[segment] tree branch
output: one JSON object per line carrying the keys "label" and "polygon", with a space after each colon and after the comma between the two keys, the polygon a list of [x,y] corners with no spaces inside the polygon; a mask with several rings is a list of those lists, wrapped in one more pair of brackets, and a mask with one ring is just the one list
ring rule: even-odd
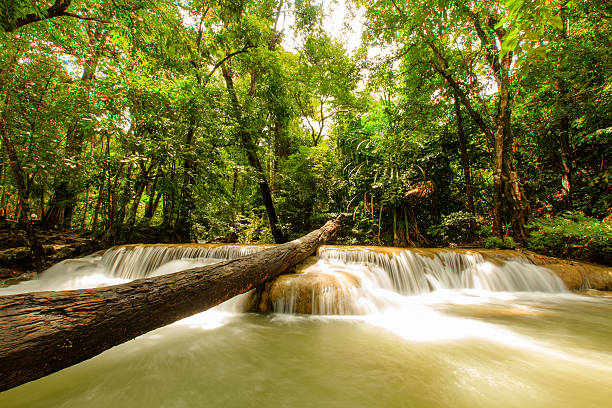
{"label": "tree branch", "polygon": [[226,55],[223,59],[216,63],[211,71],[206,78],[205,84],[206,83],[208,83],[210,79],[216,70],[220,67],[227,61],[233,57],[242,53],[248,52],[249,49],[254,47],[254,45],[247,43],[242,49],[238,50]]}
{"label": "tree branch", "polygon": [[459,85],[455,80],[445,69],[445,68],[431,61],[430,63],[431,67],[443,77],[448,83],[451,87],[459,96],[463,105],[465,106],[473,120],[474,120],[484,134],[493,141],[493,134],[488,126],[487,126],[482,117],[473,107],[466,93]]}
{"label": "tree branch", "polygon": [[101,23],[106,23],[109,21],[102,20],[96,17],[90,17],[78,15],[67,11],[67,10],[71,4],[72,0],[55,0],[54,4],[43,12],[39,13],[31,13],[19,18],[13,22],[9,22],[3,27],[6,32],[11,32],[23,26],[57,17],[70,17],[82,20],[103,22]]}

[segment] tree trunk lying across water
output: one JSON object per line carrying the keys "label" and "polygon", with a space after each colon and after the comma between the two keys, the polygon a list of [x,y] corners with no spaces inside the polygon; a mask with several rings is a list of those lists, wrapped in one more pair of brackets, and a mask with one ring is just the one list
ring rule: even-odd
{"label": "tree trunk lying across water", "polygon": [[139,279],[128,283],[101,288],[50,292],[39,292],[5,296],[0,296],[0,392],[47,375],[95,356],[108,349],[150,331],[210,308],[239,294],[243,293],[284,272],[303,260],[334,235],[339,228],[340,223],[337,219],[299,239],[255,254],[215,264],[152,278]]}

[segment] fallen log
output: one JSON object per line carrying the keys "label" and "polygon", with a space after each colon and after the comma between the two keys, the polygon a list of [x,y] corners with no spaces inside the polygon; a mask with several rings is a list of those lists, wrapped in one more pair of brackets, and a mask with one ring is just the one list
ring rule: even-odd
{"label": "fallen log", "polygon": [[128,283],[101,288],[50,292],[40,292],[0,296],[0,392],[47,375],[95,356],[108,349],[150,331],[210,308],[249,290],[282,273],[303,260],[334,235],[340,224],[337,219],[328,222],[322,227],[299,239],[247,256],[215,264],[151,278],[138,279]]}

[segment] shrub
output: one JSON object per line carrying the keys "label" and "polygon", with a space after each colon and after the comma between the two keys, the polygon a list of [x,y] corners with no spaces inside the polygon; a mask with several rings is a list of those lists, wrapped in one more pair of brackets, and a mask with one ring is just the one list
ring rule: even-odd
{"label": "shrub", "polygon": [[493,249],[500,248],[502,244],[503,246],[503,242],[501,239],[494,236],[490,236],[485,239],[484,243],[484,247],[488,249]]}
{"label": "shrub", "polygon": [[528,225],[531,231],[528,241],[528,248],[536,252],[562,257],[581,259],[604,263],[612,264],[612,223],[599,221],[580,212],[568,212],[552,218],[546,218],[538,219]]}
{"label": "shrub", "polygon": [[470,231],[470,225],[476,225],[476,221],[474,215],[468,212],[463,211],[459,211],[448,214],[442,217],[441,223],[430,228],[428,232],[434,239],[444,243],[464,243],[470,241],[473,237]]}
{"label": "shrub", "polygon": [[485,239],[492,236],[491,230],[491,226],[489,225],[481,225],[477,230],[476,234],[480,237]]}
{"label": "shrub", "polygon": [[502,248],[505,249],[514,249],[516,248],[516,244],[513,239],[513,238],[509,236],[505,236],[503,239]]}
{"label": "shrub", "polygon": [[484,244],[485,248],[492,249],[515,249],[516,245],[512,237],[506,236],[501,239],[494,236],[491,236],[485,239]]}

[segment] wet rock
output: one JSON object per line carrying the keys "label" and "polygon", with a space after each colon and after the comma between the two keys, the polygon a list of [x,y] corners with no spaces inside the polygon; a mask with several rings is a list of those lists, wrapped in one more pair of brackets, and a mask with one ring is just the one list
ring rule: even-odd
{"label": "wet rock", "polygon": [[16,277],[22,273],[22,271],[10,268],[0,268],[0,279],[4,279]]}
{"label": "wet rock", "polygon": [[30,263],[32,260],[32,255],[29,247],[14,247],[16,248],[11,248],[0,250],[0,267],[12,267],[18,265],[22,265]]}
{"label": "wet rock", "polygon": [[93,252],[98,249],[94,241],[90,239],[80,239],[78,240],[73,240],[69,243],[45,245],[44,249],[47,257],[47,261],[53,263],[87,254]]}
{"label": "wet rock", "polygon": [[25,231],[16,230],[18,231],[3,231],[0,235],[0,249],[6,249],[18,247],[29,247],[30,243],[26,237]]}
{"label": "wet rock", "polygon": [[356,303],[358,298],[357,292],[361,285],[359,279],[349,273],[331,268],[327,263],[323,269],[319,266],[323,261],[316,262],[312,257],[296,269],[296,273],[282,275],[266,285],[260,294],[257,310],[261,312],[273,311],[290,313],[311,314],[330,314],[339,315],[362,314],[363,312]]}
{"label": "wet rock", "polygon": [[593,289],[607,291],[612,290],[612,267],[594,264],[538,255],[531,253],[526,254],[535,264],[542,266],[551,270],[560,277],[569,290],[576,290]]}
{"label": "wet rock", "polygon": [[6,287],[17,284],[24,281],[32,280],[37,278],[37,274],[34,272],[25,272],[13,270],[14,276],[10,277],[6,279],[0,279],[0,287]]}

